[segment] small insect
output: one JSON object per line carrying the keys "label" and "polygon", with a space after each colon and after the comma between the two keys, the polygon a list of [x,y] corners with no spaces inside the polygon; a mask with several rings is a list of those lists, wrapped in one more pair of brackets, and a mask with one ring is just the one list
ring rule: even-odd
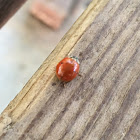
{"label": "small insect", "polygon": [[78,58],[74,57],[67,57],[65,58],[58,63],[56,67],[56,74],[59,80],[60,79],[61,81],[68,82],[74,79],[79,73],[79,63],[80,65]]}

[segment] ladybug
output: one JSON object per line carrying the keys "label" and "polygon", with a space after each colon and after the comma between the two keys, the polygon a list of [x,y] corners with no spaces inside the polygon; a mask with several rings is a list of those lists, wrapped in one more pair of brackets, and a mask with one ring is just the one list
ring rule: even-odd
{"label": "ladybug", "polygon": [[74,57],[67,57],[65,58],[58,63],[56,67],[56,75],[58,78],[59,79],[64,82],[68,82],[74,79],[79,73],[79,63],[80,65],[78,58]]}

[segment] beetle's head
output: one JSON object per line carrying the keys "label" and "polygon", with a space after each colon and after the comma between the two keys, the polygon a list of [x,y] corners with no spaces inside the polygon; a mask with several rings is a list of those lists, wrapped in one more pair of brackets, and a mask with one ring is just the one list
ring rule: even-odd
{"label": "beetle's head", "polygon": [[80,63],[79,59],[75,56],[74,56],[69,57],[73,59],[79,64],[80,64]]}

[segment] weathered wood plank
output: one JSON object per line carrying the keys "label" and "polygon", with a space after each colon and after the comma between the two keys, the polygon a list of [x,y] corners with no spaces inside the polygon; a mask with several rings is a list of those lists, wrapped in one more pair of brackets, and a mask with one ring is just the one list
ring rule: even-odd
{"label": "weathered wood plank", "polygon": [[[30,139],[65,140],[96,140],[100,139],[105,140],[131,139],[133,140],[140,139],[140,125],[138,125],[140,113],[140,33],[140,0],[120,0],[116,1],[112,0],[94,0],[84,13],[60,42],[54,51],[39,69],[15,99],[9,105],[2,114],[0,118],[0,139],[8,140],[19,139]],[[61,59],[68,55],[72,55],[79,56],[80,62],[80,71],[83,77],[78,77],[71,82],[67,84],[65,88],[61,86],[61,82],[55,77],[55,66]]]}

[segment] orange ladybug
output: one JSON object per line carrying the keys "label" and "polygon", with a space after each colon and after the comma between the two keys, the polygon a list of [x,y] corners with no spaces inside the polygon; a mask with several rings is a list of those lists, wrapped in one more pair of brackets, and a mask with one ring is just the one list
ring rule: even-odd
{"label": "orange ladybug", "polygon": [[59,80],[60,79],[61,81],[68,82],[74,79],[79,73],[79,63],[80,65],[78,58],[74,57],[67,57],[65,58],[58,63],[56,67],[56,74]]}

